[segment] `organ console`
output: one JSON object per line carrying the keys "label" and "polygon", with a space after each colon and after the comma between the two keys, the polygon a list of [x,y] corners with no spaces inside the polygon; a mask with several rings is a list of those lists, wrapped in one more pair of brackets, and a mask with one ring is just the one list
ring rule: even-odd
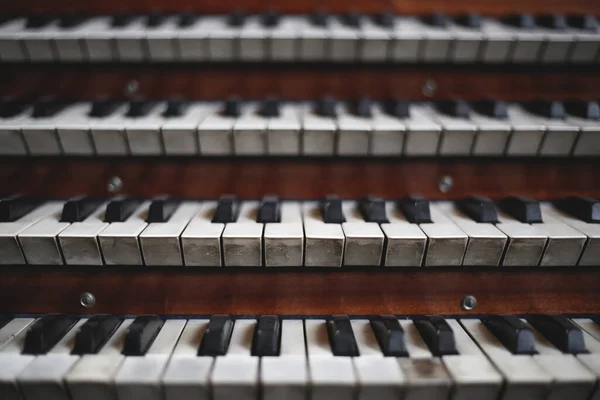
{"label": "organ console", "polygon": [[180,0],[57,1],[21,0],[0,5],[0,399],[23,400],[361,399],[452,400],[592,400],[600,398],[600,205],[600,4],[588,0],[418,1],[371,2],[348,0],[278,2],[245,0],[194,3]]}

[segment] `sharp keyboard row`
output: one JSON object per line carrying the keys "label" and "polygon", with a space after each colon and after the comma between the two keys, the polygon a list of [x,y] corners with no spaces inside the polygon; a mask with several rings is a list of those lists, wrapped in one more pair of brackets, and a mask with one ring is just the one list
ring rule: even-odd
{"label": "sharp keyboard row", "polygon": [[0,60],[7,62],[29,61],[34,62],[230,62],[293,61],[431,63],[594,63],[599,61],[600,31],[598,20],[593,15],[512,15],[502,19],[486,18],[473,14],[452,18],[442,14],[423,16],[397,16],[390,13],[368,16],[356,13],[334,16],[322,13],[306,16],[281,15],[272,11],[257,16],[235,12],[228,16],[199,16],[192,14],[168,15],[157,13],[146,15],[85,16],[71,14],[59,16],[37,15],[9,20],[0,26]]}
{"label": "sharp keyboard row", "polygon": [[38,319],[25,317],[13,318],[0,329],[0,398],[14,400],[198,400],[203,399],[328,400],[357,399],[388,400],[395,399],[418,400],[588,400],[600,397],[600,318],[570,319],[560,315],[536,315],[523,319],[516,316],[498,315],[475,319],[459,319],[428,316],[412,320],[388,315],[352,319],[342,315],[319,319],[282,319],[275,316],[261,316],[254,319],[233,319],[226,315],[216,315],[208,319],[164,319],[150,315],[122,318],[110,315],[97,315],[86,318],[51,313]]}
{"label": "sharp keyboard row", "polygon": [[53,98],[44,98],[31,102],[18,98],[8,98],[0,102],[0,155],[31,156],[195,156],[351,156],[355,157],[430,156],[494,156],[587,157],[600,155],[600,105],[596,102],[572,101],[533,101],[525,103],[509,103],[489,100],[472,102],[453,100],[425,103],[409,102],[401,100],[375,101],[364,99],[342,103],[328,97],[310,103],[286,102],[270,97],[262,101],[244,101],[234,97],[221,102],[203,102],[178,99],[155,101],[136,99],[127,102],[107,99],[74,102]]}
{"label": "sharp keyboard row", "polygon": [[554,202],[542,202],[520,197],[510,197],[496,202],[478,195],[457,201],[430,202],[418,196],[411,196],[395,201],[385,201],[375,195],[359,201],[344,200],[332,195],[321,201],[281,201],[275,196],[265,196],[261,201],[238,201],[234,196],[224,195],[217,201],[181,201],[162,196],[149,200],[120,197],[109,200],[80,196],[64,201],[42,201],[31,197],[15,196],[0,200],[0,264],[63,265],[123,265],[224,267],[313,267],[384,266],[388,267],[449,266],[596,266],[600,257],[600,201],[585,197],[573,197]]}

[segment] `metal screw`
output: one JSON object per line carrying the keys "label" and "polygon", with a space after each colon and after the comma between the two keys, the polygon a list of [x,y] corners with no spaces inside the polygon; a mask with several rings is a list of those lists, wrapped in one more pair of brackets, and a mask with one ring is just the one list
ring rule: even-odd
{"label": "metal screw", "polygon": [[95,297],[92,293],[88,292],[85,292],[80,295],[80,303],[83,307],[87,308],[91,308],[95,306],[96,302],[96,298]]}
{"label": "metal screw", "polygon": [[463,297],[461,301],[461,308],[465,311],[470,311],[477,307],[477,301],[475,297],[471,295],[466,295],[468,296]]}
{"label": "metal screw", "polygon": [[131,96],[135,94],[139,89],[139,85],[138,81],[134,80],[130,80],[125,87],[125,95],[127,96]]}
{"label": "metal screw", "polygon": [[453,184],[453,178],[450,176],[443,176],[440,181],[438,185],[439,190],[443,193],[446,193],[452,188]]}
{"label": "metal screw", "polygon": [[428,79],[423,86],[422,91],[423,95],[427,97],[430,97],[434,95],[437,89],[437,85],[436,81],[432,79]]}
{"label": "metal screw", "polygon": [[107,184],[107,190],[111,193],[115,193],[119,192],[122,188],[122,180],[117,176],[115,176],[110,179]]}

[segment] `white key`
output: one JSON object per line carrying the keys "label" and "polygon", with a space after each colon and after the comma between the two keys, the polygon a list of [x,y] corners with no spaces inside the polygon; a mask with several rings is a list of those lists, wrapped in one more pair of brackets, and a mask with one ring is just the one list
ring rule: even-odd
{"label": "white key", "polygon": [[345,236],[341,224],[332,224],[324,222],[318,202],[307,202],[303,204],[303,212],[305,236],[306,240],[305,255],[305,265],[308,267],[342,267],[343,251],[345,244]]}
{"label": "white key", "polygon": [[501,375],[464,330],[457,320],[447,320],[454,333],[456,348],[458,355],[446,355],[441,358],[454,384],[453,400],[465,400],[477,398],[483,400],[493,400],[498,399],[502,386],[503,380]]}
{"label": "white key", "polygon": [[546,64],[551,64],[566,63],[570,55],[573,43],[575,42],[575,35],[566,30],[559,31],[542,27],[535,29],[544,35],[544,43],[540,55],[540,62]]}
{"label": "white key", "polygon": [[181,61],[186,62],[198,62],[208,60],[208,36],[209,32],[204,27],[204,18],[198,18],[192,25],[184,27],[177,27],[175,42],[179,48]]}
{"label": "white key", "polygon": [[211,16],[203,18],[203,22],[202,26],[204,31],[208,33],[207,51],[208,59],[211,61],[231,61],[237,58],[236,49],[237,45],[236,40],[239,35],[240,28],[233,27],[228,24],[228,18],[225,16]]}
{"label": "white key", "polygon": [[370,139],[372,128],[372,122],[371,118],[360,117],[352,113],[347,105],[338,105],[338,115],[337,119],[338,135],[336,154],[342,156],[366,156],[369,152]]}
{"label": "white key", "polygon": [[538,121],[529,113],[520,106],[515,104],[508,105],[508,122],[512,125],[513,132],[509,140],[506,150],[506,156],[530,156],[537,155],[541,145],[545,132],[545,126]]}
{"label": "white key", "polygon": [[473,63],[479,60],[479,56],[483,42],[484,37],[482,31],[479,29],[472,28],[455,23],[452,23],[448,28],[450,34],[454,39],[450,49],[450,61],[456,63]]}
{"label": "white key", "polygon": [[242,113],[233,126],[233,144],[235,155],[252,155],[254,156],[266,154],[266,143],[268,123],[268,119],[260,115],[260,107],[258,103],[252,103],[243,107]]}
{"label": "white key", "polygon": [[5,325],[0,329],[0,350],[7,344],[23,331],[29,327],[35,320],[32,318],[14,318]]}
{"label": "white key", "polygon": [[199,155],[197,128],[200,122],[204,120],[213,109],[213,105],[197,102],[191,104],[185,110],[183,115],[171,118],[164,118],[161,129],[164,146],[165,154],[178,156],[181,155]]}
{"label": "white key", "polygon": [[31,319],[23,323],[19,323],[5,326],[1,333],[6,334],[8,341],[0,349],[0,398],[5,399],[16,400],[23,399],[17,383],[17,378],[24,369],[33,362],[36,356],[22,354],[24,347],[25,339],[27,332],[26,328],[32,324],[35,320]]}
{"label": "white key", "polygon": [[27,155],[28,151],[25,140],[22,134],[21,129],[23,122],[28,120],[32,110],[29,106],[21,113],[9,118],[0,118],[0,155],[19,156]]}
{"label": "white key", "polygon": [[384,242],[384,235],[378,224],[373,222],[365,222],[356,202],[350,201],[343,201],[342,206],[346,221],[342,225],[345,239],[343,266],[380,266],[382,257]]}
{"label": "white key", "polygon": [[307,350],[309,367],[309,373],[311,384],[311,399],[316,400],[333,400],[353,398],[357,386],[356,377],[351,357],[334,357],[330,345],[324,320],[305,320],[305,329]]}
{"label": "white key", "polygon": [[475,138],[471,154],[474,156],[500,156],[504,155],[511,131],[511,127],[506,120],[496,119],[473,111],[471,115],[471,120],[475,125],[478,132]]}
{"label": "white key", "polygon": [[18,239],[22,249],[27,264],[38,265],[63,265],[63,259],[58,242],[58,235],[71,224],[64,222],[60,222],[62,209],[45,217],[22,231],[18,235]]}
{"label": "white key", "polygon": [[586,31],[570,27],[567,32],[574,35],[574,42],[570,51],[569,60],[571,63],[580,64],[588,64],[593,63],[600,49],[600,32],[598,29],[589,31],[587,29]]}
{"label": "white key", "polygon": [[545,249],[540,262],[540,266],[576,266],[579,259],[587,238],[584,234],[573,228],[557,220],[542,214],[543,221],[545,222],[533,225],[535,229],[548,237]]}
{"label": "white key", "polygon": [[199,207],[197,202],[187,202],[182,202],[167,222],[156,222],[148,224],[142,233],[139,234],[139,239],[144,259],[145,265],[160,266],[172,266],[183,265],[182,256],[182,251],[179,238],[194,214],[198,213]]}
{"label": "white key", "polygon": [[264,238],[265,264],[266,267],[275,266],[302,266],[304,259],[304,233],[302,221],[302,212],[300,202],[286,202],[280,202],[281,223],[269,223],[265,224],[263,238]]}
{"label": "white key", "polygon": [[456,225],[466,233],[469,237],[462,265],[470,266],[498,266],[501,260],[508,237],[491,223],[479,223],[473,220],[458,209],[455,203],[447,202],[440,202],[435,205],[440,208]]}
{"label": "white key", "polygon": [[577,140],[573,149],[573,156],[578,157],[596,156],[600,155],[600,122],[572,116],[569,115],[565,120],[565,122],[580,128],[580,132],[578,140]]}
{"label": "white key", "polygon": [[198,357],[197,355],[200,344],[205,331],[208,324],[208,320],[188,320],[170,359],[162,377],[162,385],[164,389],[164,395],[166,400],[190,400],[192,399],[209,400],[209,377],[212,370],[213,362],[213,357]]}
{"label": "white key", "polygon": [[302,120],[303,130],[302,153],[304,155],[317,156],[334,155],[335,151],[336,126],[335,119],[319,115],[315,111],[314,104],[306,104],[304,110]]}
{"label": "white key", "polygon": [[55,116],[34,118],[31,116],[27,116],[20,121],[22,125],[21,128],[23,137],[31,155],[59,155],[62,153],[62,149],[56,133],[56,127]]}
{"label": "white key", "polygon": [[504,266],[538,266],[547,241],[547,236],[543,234],[533,226],[529,224],[523,223],[499,210],[498,215],[499,223],[495,226],[507,236],[507,244],[502,264]]}
{"label": "white key", "polygon": [[5,22],[0,25],[0,59],[4,62],[18,62],[26,60],[26,55],[19,38],[20,34],[25,28],[26,18],[17,18]]}
{"label": "white key", "polygon": [[389,29],[381,27],[369,18],[363,18],[360,30],[359,37],[358,60],[364,62],[382,62],[387,61],[391,42],[391,36],[394,29],[393,27]]}
{"label": "white key", "polygon": [[165,103],[160,103],[155,105],[149,113],[143,117],[135,118],[126,116],[124,121],[126,134],[131,154],[135,156],[160,155],[164,153],[162,140],[160,132],[162,121],[162,113],[165,107]]}
{"label": "white key", "polygon": [[260,20],[260,16],[249,16],[246,20],[239,33],[239,41],[238,45],[239,53],[239,59],[242,61],[262,61],[267,59],[267,31],[262,24]]}
{"label": "white key", "polygon": [[79,37],[80,37],[87,56],[86,59],[92,62],[107,62],[116,60],[116,50],[114,46],[113,37],[111,30],[111,18],[101,16],[92,18],[82,25],[78,32]]}
{"label": "white key", "polygon": [[511,61],[517,63],[534,63],[540,61],[540,55],[544,40],[544,34],[537,29],[522,29],[506,25],[514,35],[516,42],[512,51]]}
{"label": "white key", "polygon": [[410,104],[410,117],[404,120],[407,127],[406,137],[404,147],[404,154],[407,156],[431,156],[436,155],[441,134],[441,126],[430,118],[422,105]]}
{"label": "white key", "polygon": [[104,216],[108,202],[101,205],[101,206],[82,222],[75,222],[71,224],[57,236],[58,238],[65,264],[70,265],[103,265],[103,262],[97,237],[109,224],[104,222]]}
{"label": "white key", "polygon": [[509,58],[510,54],[515,42],[515,36],[509,28],[495,19],[487,18],[483,18],[481,29],[486,41],[482,44],[481,57],[482,62],[492,64],[505,63]]}
{"label": "white key", "polygon": [[199,150],[202,155],[228,155],[233,154],[232,136],[233,128],[237,118],[226,116],[222,114],[222,105],[220,104],[213,109],[213,110],[198,126]]}
{"label": "white key", "polygon": [[26,260],[19,240],[18,235],[39,221],[62,211],[63,202],[48,202],[43,204],[14,222],[0,222],[0,264],[9,265],[14,265],[25,264]]}
{"label": "white key", "polygon": [[146,60],[147,56],[145,49],[144,43],[146,28],[145,19],[141,17],[137,17],[129,22],[126,26],[120,27],[111,27],[111,32],[114,38],[114,42],[116,47],[116,55],[118,60],[122,62],[138,62]]}
{"label": "white key", "polygon": [[145,202],[124,222],[118,222],[112,223],[99,234],[98,238],[106,265],[143,265],[142,256],[138,236],[147,227],[146,219],[150,202]]}
{"label": "white key", "polygon": [[321,61],[326,60],[329,34],[329,30],[327,26],[321,26],[313,24],[309,17],[304,17],[300,19],[299,26],[299,58],[303,61]]}
{"label": "white key", "polygon": [[256,324],[256,320],[236,320],[231,337],[228,351],[226,355],[216,357],[213,370],[210,379],[213,390],[213,400],[226,400],[234,398],[244,400],[256,399],[259,383],[259,357],[251,356],[251,349],[253,333]]}
{"label": "white key", "polygon": [[557,119],[537,117],[537,119],[546,127],[546,133],[539,152],[540,156],[559,157],[566,157],[571,155],[574,146],[579,134],[579,128],[573,125]]}
{"label": "white key", "polygon": [[452,32],[446,28],[442,28],[431,26],[419,21],[421,23],[423,31],[424,41],[420,51],[421,62],[436,63],[448,61],[451,46],[454,40]]}
{"label": "white key", "polygon": [[240,203],[240,210],[237,222],[226,224],[225,228],[222,234],[222,244],[224,256],[224,266],[262,266],[262,246],[263,224],[255,222],[258,210],[258,202],[248,201]]}
{"label": "white key", "polygon": [[340,19],[335,17],[331,17],[328,25],[329,41],[329,46],[327,58],[329,61],[338,62],[353,62],[357,59],[358,51],[358,45],[359,39],[358,30],[347,26]]}
{"label": "white key", "polygon": [[382,107],[378,104],[373,107],[372,129],[369,154],[372,156],[399,156],[403,153],[406,130],[406,126],[402,120],[391,115],[384,113]]}
{"label": "white key", "polygon": [[52,41],[55,48],[58,61],[63,62],[81,62],[87,59],[87,53],[84,48],[84,44],[82,38],[82,31],[89,21],[82,21],[81,23],[75,26],[67,28],[62,27],[54,32],[52,36]]}
{"label": "white key", "polygon": [[37,62],[47,62],[57,60],[56,52],[51,39],[53,35],[59,28],[58,20],[53,20],[48,24],[39,28],[26,28],[19,33],[19,38],[28,56],[28,61]]}
{"label": "white key", "polygon": [[180,57],[178,49],[175,44],[178,30],[177,19],[176,17],[167,17],[159,26],[153,27],[147,27],[145,31],[145,37],[149,60],[155,62],[168,62],[179,61]]}
{"label": "white key", "polygon": [[162,395],[161,378],[168,362],[171,353],[175,347],[186,322],[185,320],[167,320],[165,322],[145,356],[139,357],[126,357],[118,371],[114,379],[116,390],[119,400],[134,400],[142,398],[152,400],[162,400]]}
{"label": "white key", "polygon": [[300,41],[299,37],[301,24],[302,24],[302,17],[298,16],[286,16],[281,17],[278,24],[274,28],[267,29],[268,43],[268,59],[275,61],[295,61],[298,55],[297,52],[298,45]]}
{"label": "white key", "polygon": [[537,400],[547,399],[549,387],[552,381],[551,377],[530,355],[515,355],[505,348],[497,338],[485,327],[481,321],[474,319],[462,319],[461,324],[504,377],[504,386],[503,399],[508,400],[526,399]]}
{"label": "white key", "polygon": [[[594,322],[593,320],[580,318],[581,319],[573,319],[573,321],[582,328],[584,339],[589,354],[579,354],[575,357],[596,376],[596,381],[600,380],[600,325]],[[590,398],[592,400],[596,400],[600,399],[600,389],[597,384],[594,393]]]}
{"label": "white key", "polygon": [[197,214],[191,220],[181,235],[181,240],[184,262],[186,266],[218,267],[222,265],[221,242],[221,236],[224,230],[225,224],[211,222],[216,210],[217,202],[203,202]]}
{"label": "white key", "polygon": [[306,350],[304,340],[304,328],[302,320],[289,320],[285,319],[281,321],[281,327],[282,331],[281,336],[280,355],[277,357],[261,357],[260,379],[262,390],[262,398],[266,400],[274,400],[283,398],[293,400],[302,400],[306,398],[306,393],[309,385],[308,376],[308,365],[306,355]]}
{"label": "white key", "polygon": [[387,241],[386,249],[384,257],[384,265],[391,267],[417,267],[422,265],[424,255],[427,242],[427,237],[420,228],[418,224],[413,224],[407,221],[405,217],[399,209],[395,206],[394,202],[386,202],[386,213],[388,217],[389,223],[381,224],[381,229],[384,233]]}
{"label": "white key", "polygon": [[122,105],[111,114],[103,118],[90,117],[90,129],[96,153],[103,156],[121,156],[129,154],[129,147],[125,131],[125,123],[126,119],[124,115],[127,109],[127,105]]}
{"label": "white key", "polygon": [[81,155],[90,156],[95,154],[95,151],[89,128],[89,113],[91,109],[90,103],[80,102],[69,106],[55,117],[56,130],[61,147],[65,155]]}
{"label": "white key", "polygon": [[442,129],[442,135],[440,139],[439,152],[439,156],[465,156],[470,155],[477,131],[475,125],[468,119],[451,116],[443,113],[432,107],[427,107],[427,111],[432,120],[440,125]]}
{"label": "white key", "polygon": [[468,236],[463,230],[450,219],[444,215],[443,210],[438,207],[435,203],[431,203],[430,208],[432,223],[419,224],[421,229],[428,237],[427,249],[423,266],[457,266],[462,264],[468,241]]}
{"label": "white key", "polygon": [[285,155],[300,155],[300,141],[301,129],[300,118],[302,114],[302,107],[298,104],[282,104],[280,108],[280,116],[268,119],[267,146],[267,153],[270,155],[284,156]]}
{"label": "white key", "polygon": [[392,61],[399,62],[413,63],[417,62],[420,56],[419,52],[420,52],[421,45],[424,41],[424,29],[421,23],[416,18],[410,17],[398,17],[396,21],[393,34],[393,39],[390,50]]}
{"label": "white key", "polygon": [[29,400],[68,400],[69,396],[64,382],[62,378],[75,364],[79,360],[79,356],[69,354],[73,349],[76,335],[78,330],[88,319],[84,318],[79,320],[55,346],[46,354],[38,356],[20,373],[17,379],[18,383],[25,398]]}

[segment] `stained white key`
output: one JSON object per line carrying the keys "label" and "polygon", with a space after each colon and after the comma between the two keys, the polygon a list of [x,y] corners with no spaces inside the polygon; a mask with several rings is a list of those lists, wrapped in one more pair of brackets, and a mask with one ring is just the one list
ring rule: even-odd
{"label": "stained white key", "polygon": [[149,113],[142,117],[125,117],[124,124],[130,151],[133,156],[160,155],[164,153],[162,140],[160,130],[162,123],[162,117],[161,115],[164,110],[165,104],[161,103],[155,105]]}
{"label": "stained white key", "polygon": [[342,207],[346,220],[342,225],[342,229],[345,237],[344,254],[343,266],[380,266],[382,257],[384,241],[384,235],[378,224],[373,222],[365,222],[363,217],[358,208],[358,204],[353,201],[344,201]]}
{"label": "stained white key", "polygon": [[142,233],[138,234],[145,264],[156,266],[172,266],[183,265],[182,255],[182,251],[180,243],[180,236],[193,216],[199,211],[199,206],[197,202],[182,202],[167,222],[156,222],[148,224]]}
{"label": "stained white key", "polygon": [[238,46],[239,54],[239,59],[242,61],[262,61],[267,59],[267,31],[260,21],[260,16],[249,16],[239,31],[239,42]]}
{"label": "stained white key", "polygon": [[385,235],[387,243],[384,256],[384,265],[391,267],[414,267],[421,266],[423,259],[427,242],[427,237],[418,224],[410,224],[400,210],[395,206],[394,202],[386,202],[386,212],[388,217],[389,223],[381,224],[381,229]]}
{"label": "stained white key", "polygon": [[3,345],[0,349],[0,395],[2,399],[18,400],[22,398],[20,390],[17,383],[17,378],[20,374],[36,357],[32,355],[21,354],[24,348],[24,344],[27,331],[26,327],[33,323],[33,318],[25,326],[21,327],[21,324],[11,326],[11,332],[5,332],[11,335],[7,338],[8,342]]}
{"label": "stained white key", "polygon": [[203,202],[197,214],[191,220],[181,235],[181,242],[184,261],[185,266],[217,267],[222,265],[221,240],[221,236],[226,224],[211,222],[216,210],[217,202]]}
{"label": "stained white key", "polygon": [[592,30],[581,30],[570,26],[567,32],[574,35],[574,41],[570,50],[569,61],[576,64],[588,64],[593,63],[600,49],[600,32],[598,29]]}
{"label": "stained white key", "polygon": [[306,104],[304,110],[302,120],[303,130],[302,153],[304,155],[322,156],[327,155],[332,156],[335,152],[335,142],[337,126],[334,119],[332,118],[319,115],[315,112],[315,108],[313,104]]}
{"label": "stained white key", "polygon": [[534,224],[535,229],[548,237],[544,252],[540,261],[540,266],[573,266],[577,264],[581,254],[587,238],[584,234],[573,228],[551,217],[547,217],[542,214],[544,223]]}
{"label": "stained white key", "polygon": [[[590,353],[586,354],[579,354],[575,357],[596,376],[596,380],[600,381],[600,325],[589,319],[579,318],[572,321],[581,327],[587,349]],[[600,399],[600,389],[597,384],[594,392],[590,398],[592,400],[596,400]]]}
{"label": "stained white key", "polygon": [[474,142],[471,155],[476,156],[500,156],[504,155],[511,131],[511,127],[506,120],[493,118],[473,111],[471,115],[471,120],[475,125],[478,132]]}
{"label": "stained white key", "polygon": [[573,156],[578,157],[595,156],[600,155],[600,122],[577,117],[571,116],[569,115],[565,120],[566,123],[579,127],[580,131],[579,137],[573,149]]}
{"label": "stained white key", "polygon": [[263,228],[264,224],[255,222],[258,210],[258,202],[248,201],[241,204],[239,215],[237,222],[226,224],[225,228],[222,234],[222,245],[224,256],[224,266],[262,266],[262,242]]}
{"label": "stained white key", "polygon": [[20,242],[18,239],[18,235],[39,221],[62,211],[63,202],[59,202],[52,201],[43,204],[19,219],[13,222],[0,222],[0,264],[9,265],[14,265],[25,264],[26,262]]}
{"label": "stained white key", "polygon": [[461,118],[442,113],[432,107],[428,107],[427,111],[432,120],[440,125],[442,129],[442,133],[438,151],[440,156],[463,156],[470,155],[477,130],[473,122],[466,118]]}
{"label": "stained white key", "polygon": [[390,47],[390,54],[393,61],[411,63],[417,62],[420,56],[419,52],[420,52],[421,45],[424,41],[424,29],[421,23],[414,17],[398,17],[394,27],[393,38]]}
{"label": "stained white key", "polygon": [[129,146],[125,132],[125,113],[128,108],[124,105],[115,110],[112,114],[102,118],[90,117],[90,130],[95,150],[98,155],[111,156],[120,156],[129,154]]}
{"label": "stained white key", "polygon": [[95,150],[90,132],[89,115],[91,108],[90,103],[80,102],[69,106],[55,117],[56,130],[61,147],[65,155],[80,155],[90,156],[95,154]]}
{"label": "stained white key", "polygon": [[4,118],[0,118],[0,155],[17,156],[28,155],[28,150],[21,129],[23,122],[29,120],[29,114],[31,113],[32,109],[28,107],[22,112],[12,117]]}
{"label": "stained white key", "polygon": [[18,34],[19,39],[23,46],[28,57],[28,61],[39,62],[47,62],[56,60],[57,58],[54,46],[51,39],[54,33],[59,29],[58,20],[54,20],[39,28],[26,28]]}
{"label": "stained white key", "polygon": [[572,46],[575,40],[575,35],[567,30],[561,30],[559,31],[543,27],[538,27],[536,31],[538,31],[544,35],[544,44],[542,47],[540,54],[540,62],[546,64],[551,64],[566,63],[571,52]]}
{"label": "stained white key", "polygon": [[499,210],[498,213],[499,223],[495,226],[506,235],[508,239],[504,256],[502,262],[502,266],[538,266],[547,241],[547,236],[530,224],[522,223],[510,216]]}
{"label": "stained white key", "polygon": [[87,59],[87,55],[82,38],[82,30],[85,30],[85,25],[91,21],[87,20],[71,27],[62,27],[56,30],[52,35],[52,41],[55,48],[58,61],[63,62],[81,62]]}
{"label": "stained white key", "polygon": [[4,62],[17,62],[26,60],[26,55],[19,39],[20,32],[25,29],[26,18],[17,18],[5,22],[0,25],[0,59]]}
{"label": "stained white key", "polygon": [[210,61],[231,61],[237,58],[236,50],[237,46],[236,40],[239,35],[240,29],[229,25],[227,16],[212,16],[203,18],[203,31],[207,32],[208,36],[207,47],[207,56]]}
{"label": "stained white key", "polygon": [[559,157],[567,157],[571,154],[579,134],[579,129],[578,127],[558,119],[554,119],[538,117],[536,118],[545,126],[546,130],[543,141],[541,144],[539,152],[540,156]]}
{"label": "stained white key", "polygon": [[116,50],[113,45],[113,37],[111,31],[111,17],[100,16],[91,18],[78,29],[78,35],[81,39],[87,60],[91,62],[106,62],[116,60]]}
{"label": "stained white key", "polygon": [[56,133],[56,123],[55,116],[33,118],[33,116],[27,116],[20,121],[22,134],[30,154],[33,155],[55,156],[62,154],[62,149]]}
{"label": "stained white key", "polygon": [[484,18],[482,22],[481,30],[484,36],[485,40],[482,46],[481,55],[482,62],[492,64],[503,63],[508,60],[515,42],[515,36],[509,28],[495,19],[488,18]]}
{"label": "stained white key", "polygon": [[144,202],[125,222],[113,222],[99,234],[98,238],[106,265],[143,265],[141,250],[138,236],[147,227],[146,219],[150,202]]}
{"label": "stained white key", "polygon": [[260,107],[258,103],[253,103],[243,107],[242,113],[233,126],[233,147],[236,155],[252,155],[254,156],[266,154],[266,144],[268,124],[268,118],[264,117],[260,114]]}
{"label": "stained white key", "polygon": [[176,31],[176,36],[175,41],[176,45],[179,49],[180,57],[181,61],[186,62],[196,62],[208,60],[208,36],[209,32],[205,29],[204,18],[198,18],[189,26],[179,26]]}
{"label": "stained white key", "polygon": [[338,136],[336,154],[342,156],[365,156],[369,153],[370,139],[372,128],[372,121],[370,117],[362,117],[352,113],[349,106],[339,104],[338,109],[337,125],[338,129]]}
{"label": "stained white key", "polygon": [[299,23],[299,58],[303,61],[323,61],[327,56],[328,39],[330,36],[328,27],[314,24],[309,17],[302,17]]}
{"label": "stained white key", "polygon": [[97,237],[109,224],[104,222],[104,216],[107,204],[108,203],[104,203],[94,212],[82,222],[75,222],[71,224],[57,236],[58,238],[65,264],[70,265],[102,265],[103,261]]}
{"label": "stained white key", "polygon": [[299,104],[282,104],[280,108],[280,115],[269,119],[267,129],[267,154],[281,156],[285,155],[300,155],[300,150],[301,127],[300,118],[302,114],[302,106]]}
{"label": "stained white key", "polygon": [[38,265],[63,265],[63,259],[58,242],[58,235],[71,224],[64,222],[60,222],[62,211],[61,209],[45,217],[22,231],[18,235],[18,239],[22,249],[27,264]]}
{"label": "stained white key", "polygon": [[463,230],[444,214],[443,210],[439,208],[435,203],[431,203],[430,208],[432,223],[419,224],[421,229],[428,237],[427,249],[423,266],[457,266],[462,264],[468,241],[468,236]]}
{"label": "stained white key", "polygon": [[308,267],[341,267],[345,242],[345,236],[341,224],[332,224],[324,222],[318,202],[307,202],[303,204],[303,211],[305,238],[305,265]]}
{"label": "stained white key", "polygon": [[233,154],[232,133],[236,118],[222,115],[222,106],[220,103],[198,126],[199,150],[202,155],[228,155]]}
{"label": "stained white key", "polygon": [[304,233],[302,221],[302,210],[299,202],[286,202],[280,203],[281,211],[281,223],[269,223],[265,224],[263,237],[264,241],[265,259],[265,266],[302,266],[304,259]]}
{"label": "stained white key", "polygon": [[199,154],[197,127],[207,116],[214,108],[214,105],[206,103],[194,102],[189,105],[184,111],[183,115],[170,118],[164,118],[161,130],[164,149],[166,155],[195,155]]}
{"label": "stained white key", "polygon": [[148,58],[153,62],[171,62],[180,60],[180,55],[178,49],[175,44],[177,33],[179,29],[177,25],[177,17],[168,17],[159,25],[155,27],[147,27],[145,31],[145,45],[147,46]]}
{"label": "stained white key", "polygon": [[508,122],[512,125],[513,132],[507,145],[506,152],[506,156],[528,156],[537,155],[541,145],[545,132],[545,126],[538,121],[529,113],[520,106],[516,104],[510,104],[508,107]]}
{"label": "stained white key", "polygon": [[374,105],[373,110],[371,139],[369,153],[372,156],[398,156],[403,154],[405,136],[406,134],[406,125],[402,120],[391,115],[384,113],[381,105]]}
{"label": "stained white key", "polygon": [[144,61],[147,57],[146,50],[144,45],[145,33],[146,30],[145,19],[141,17],[137,17],[129,22],[128,24],[122,27],[111,27],[111,32],[114,38],[117,59],[122,62],[137,62]]}
{"label": "stained white key", "polygon": [[404,120],[407,130],[404,147],[404,154],[407,156],[429,156],[436,155],[441,134],[441,126],[430,118],[422,105],[411,104],[409,110],[410,116]]}
{"label": "stained white key", "polygon": [[286,16],[281,17],[278,24],[274,27],[267,30],[267,54],[269,59],[275,61],[292,61],[296,60],[298,56],[297,52],[299,41],[300,28],[302,23],[302,17],[298,16]]}
{"label": "stained white key", "polygon": [[511,61],[517,63],[530,63],[539,62],[541,50],[544,42],[544,35],[539,29],[522,29],[506,25],[513,34],[516,41],[512,50]]}

